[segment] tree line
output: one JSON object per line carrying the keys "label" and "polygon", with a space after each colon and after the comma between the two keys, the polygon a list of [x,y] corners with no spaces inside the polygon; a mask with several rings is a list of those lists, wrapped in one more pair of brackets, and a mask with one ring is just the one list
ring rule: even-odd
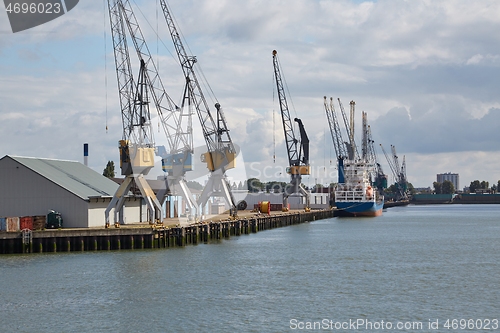
{"label": "tree line", "polygon": [[[486,192],[489,193],[497,193],[500,188],[500,180],[495,184],[490,187],[488,181],[483,181],[475,180],[470,183],[469,188],[467,192],[470,193]],[[435,194],[452,194],[456,192],[456,190],[452,182],[448,180],[446,180],[441,183],[435,182],[433,184]]]}

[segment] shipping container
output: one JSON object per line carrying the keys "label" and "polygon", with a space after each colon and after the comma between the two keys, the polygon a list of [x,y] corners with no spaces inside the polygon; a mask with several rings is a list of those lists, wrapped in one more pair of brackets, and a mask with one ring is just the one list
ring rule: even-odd
{"label": "shipping container", "polygon": [[40,215],[36,216],[33,216],[33,230],[41,230],[45,229],[46,225],[46,216],[44,215]]}
{"label": "shipping container", "polygon": [[31,216],[25,216],[20,218],[20,230],[29,229],[29,230],[33,230],[33,217]]}
{"label": "shipping container", "polygon": [[275,204],[271,203],[270,206],[270,210],[273,211],[282,211],[283,207],[283,204]]}
{"label": "shipping container", "polygon": [[[283,204],[275,204],[271,203],[269,209],[270,207],[270,211],[282,211],[283,207]],[[260,207],[262,203],[258,203],[260,204],[254,204],[254,210],[260,210]],[[267,207],[266,205],[265,212],[267,212]]]}
{"label": "shipping container", "polygon": [[20,231],[20,221],[19,217],[7,217],[6,220],[6,231],[9,232],[16,232]]}
{"label": "shipping container", "polygon": [[6,231],[6,218],[2,217],[1,219],[0,217],[0,231]]}

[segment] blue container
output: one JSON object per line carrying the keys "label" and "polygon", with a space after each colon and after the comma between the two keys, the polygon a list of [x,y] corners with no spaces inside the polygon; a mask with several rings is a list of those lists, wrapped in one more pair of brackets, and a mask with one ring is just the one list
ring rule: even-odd
{"label": "blue container", "polygon": [[2,217],[4,218],[0,218],[0,231],[6,231],[7,227],[6,224],[6,218]]}

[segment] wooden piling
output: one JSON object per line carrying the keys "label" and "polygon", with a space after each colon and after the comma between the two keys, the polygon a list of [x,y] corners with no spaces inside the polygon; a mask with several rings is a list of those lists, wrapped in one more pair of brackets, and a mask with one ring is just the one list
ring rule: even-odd
{"label": "wooden piling", "polygon": [[149,227],[139,228],[95,229],[66,230],[66,229],[38,231],[33,232],[31,242],[27,244],[23,243],[22,233],[6,232],[0,232],[0,254],[19,253],[70,251],[86,251],[157,248],[165,248],[198,244],[200,242],[207,243],[213,241],[217,242],[235,236],[260,232],[266,230],[319,220],[336,216],[334,210],[293,213],[286,213],[267,216],[256,216],[233,220],[206,221],[201,223],[180,227],[154,228]]}

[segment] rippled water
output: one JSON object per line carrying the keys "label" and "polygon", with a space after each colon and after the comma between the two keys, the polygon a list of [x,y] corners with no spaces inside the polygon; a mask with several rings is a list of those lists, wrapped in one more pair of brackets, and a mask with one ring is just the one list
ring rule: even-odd
{"label": "rippled water", "polygon": [[[446,205],[442,206],[413,206],[392,208],[375,218],[336,218],[230,238],[215,244],[205,244],[176,249],[50,254],[0,255],[0,327],[2,332],[143,332],[286,332],[316,322],[346,322],[360,319],[372,322],[422,322],[422,329],[413,328],[389,331],[397,332],[454,332],[443,328],[446,319],[500,318],[500,232],[499,205]],[[439,319],[439,330],[430,330],[427,322]],[[355,331],[388,331],[383,329],[368,330],[363,326]]]}

